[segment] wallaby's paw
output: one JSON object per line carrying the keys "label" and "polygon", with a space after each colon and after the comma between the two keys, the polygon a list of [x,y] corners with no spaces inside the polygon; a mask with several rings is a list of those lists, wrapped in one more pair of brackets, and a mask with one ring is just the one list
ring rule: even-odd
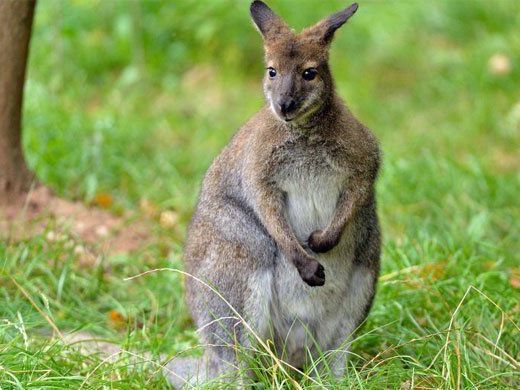
{"label": "wallaby's paw", "polygon": [[324,253],[329,251],[335,247],[338,244],[339,240],[335,235],[330,234],[326,234],[321,230],[316,230],[309,236],[308,241],[308,245],[311,250],[317,253]]}
{"label": "wallaby's paw", "polygon": [[324,267],[319,263],[317,263],[317,268],[313,275],[307,280],[303,280],[308,284],[313,287],[316,286],[323,286],[325,283],[325,276]]}
{"label": "wallaby's paw", "polygon": [[325,276],[324,267],[317,261],[307,256],[302,262],[302,259],[297,259],[294,263],[296,266],[298,271],[304,282],[313,287],[318,286],[323,286],[325,283]]}

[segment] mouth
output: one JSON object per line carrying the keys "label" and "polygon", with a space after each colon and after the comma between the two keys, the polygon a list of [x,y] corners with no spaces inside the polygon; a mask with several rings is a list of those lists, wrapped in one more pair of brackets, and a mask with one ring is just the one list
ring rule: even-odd
{"label": "mouth", "polygon": [[297,115],[289,116],[283,114],[275,111],[276,117],[278,117],[278,119],[286,123],[288,123],[293,121],[296,119]]}
{"label": "mouth", "polygon": [[291,112],[290,114],[286,113],[283,113],[279,110],[274,108],[272,104],[271,105],[271,110],[275,115],[278,119],[286,123],[287,123],[291,122],[295,120],[299,117],[299,113],[297,112]]}
{"label": "mouth", "polygon": [[298,113],[294,113],[293,115],[284,114],[280,113],[278,113],[278,117],[285,122],[289,122],[293,121],[299,117]]}

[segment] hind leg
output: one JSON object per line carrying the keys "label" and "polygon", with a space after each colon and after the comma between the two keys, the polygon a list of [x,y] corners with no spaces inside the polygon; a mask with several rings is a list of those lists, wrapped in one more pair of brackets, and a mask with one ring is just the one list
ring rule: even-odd
{"label": "hind leg", "polygon": [[375,286],[377,278],[377,269],[369,268],[363,265],[355,265],[352,271],[352,277],[350,286],[347,291],[348,303],[346,313],[348,314],[341,320],[329,345],[330,357],[328,360],[330,368],[334,377],[341,378],[344,374],[346,367],[350,346],[354,337],[354,334],[367,316],[373,301],[375,292]]}
{"label": "hind leg", "polygon": [[[181,360],[172,362],[171,367],[176,374],[182,374],[184,380],[200,383],[220,377],[235,384],[240,373],[237,347],[248,347],[249,335],[243,319],[254,329],[266,316],[265,311],[255,310],[265,291],[270,290],[269,279],[256,280],[255,275],[273,267],[276,245],[252,212],[239,200],[228,199],[217,205],[213,204],[211,209],[218,209],[218,219],[213,215],[203,215],[203,210],[192,223],[185,251],[185,260],[186,272],[191,276],[186,276],[186,301],[198,330],[205,351],[202,360]],[[174,376],[168,375],[174,383],[178,383]]]}
{"label": "hind leg", "polygon": [[191,309],[198,327],[197,332],[199,334],[204,352],[201,358],[185,357],[174,358],[165,368],[165,373],[175,389],[196,387],[208,381],[217,380],[217,383],[236,383],[239,372],[237,357],[237,347],[243,344],[244,329],[238,314],[243,310],[239,302],[231,297],[221,297],[209,287],[204,285],[193,288],[187,280],[188,299],[191,303]]}
{"label": "hind leg", "polygon": [[378,220],[375,208],[374,202],[360,210],[360,219],[366,222],[357,230],[357,240],[351,278],[346,295],[347,303],[345,316],[342,320],[332,341],[332,347],[336,352],[331,353],[330,365],[333,375],[338,378],[344,375],[349,348],[355,332],[366,318],[371,307],[375,296],[380,265],[380,256],[381,240]]}
{"label": "hind leg", "polygon": [[[211,269],[211,278],[199,274],[196,278],[207,281],[212,288],[196,280],[190,281],[186,279],[188,303],[197,326],[204,352],[203,357],[198,359],[188,358],[177,358],[172,360],[166,368],[165,373],[172,384],[176,388],[181,388],[187,384],[194,385],[217,379],[219,383],[226,383],[236,385],[244,371],[243,363],[239,361],[238,356],[241,348],[250,346],[250,336],[249,327],[256,331],[261,327],[267,318],[265,298],[263,292],[269,289],[268,284],[270,279],[266,277],[257,278],[252,275],[258,274],[253,270],[237,270],[237,262],[244,267],[252,260],[242,258],[234,262],[228,262],[234,266],[233,270],[225,269],[223,265]],[[265,282],[260,286],[256,286],[260,282]],[[267,272],[260,272],[261,276]],[[243,325],[246,320],[247,326]]]}
{"label": "hind leg", "polygon": [[325,336],[320,340],[323,350],[327,356],[326,362],[321,363],[318,372],[327,365],[332,375],[336,378],[340,378],[344,375],[348,358],[350,347],[354,338],[354,334],[366,317],[374,296],[377,274],[374,270],[363,265],[353,265],[351,272],[351,276],[345,296],[346,303],[339,318],[332,328],[329,328],[330,334],[325,329],[320,333]]}

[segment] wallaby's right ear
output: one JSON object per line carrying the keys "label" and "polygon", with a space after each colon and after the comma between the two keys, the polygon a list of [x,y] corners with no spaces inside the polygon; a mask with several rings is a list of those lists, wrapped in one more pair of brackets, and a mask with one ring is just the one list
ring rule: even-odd
{"label": "wallaby's right ear", "polygon": [[251,3],[250,10],[251,16],[255,24],[262,35],[265,41],[273,40],[283,34],[290,33],[290,29],[282,19],[277,15],[263,2],[259,0],[256,0]]}

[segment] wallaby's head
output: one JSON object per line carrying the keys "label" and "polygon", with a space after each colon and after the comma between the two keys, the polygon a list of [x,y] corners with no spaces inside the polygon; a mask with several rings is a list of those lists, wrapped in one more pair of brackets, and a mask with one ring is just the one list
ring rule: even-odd
{"label": "wallaby's head", "polygon": [[267,101],[275,115],[282,120],[288,122],[293,120],[301,122],[330,102],[334,89],[333,81],[328,64],[328,52],[335,31],[342,26],[356,11],[359,6],[355,3],[347,8],[324,19],[315,25],[304,30],[300,34],[295,34],[280,17],[275,14],[266,4],[259,0],[255,0],[251,5],[250,10],[252,18],[263,37],[267,70],[264,80],[264,91]]}

